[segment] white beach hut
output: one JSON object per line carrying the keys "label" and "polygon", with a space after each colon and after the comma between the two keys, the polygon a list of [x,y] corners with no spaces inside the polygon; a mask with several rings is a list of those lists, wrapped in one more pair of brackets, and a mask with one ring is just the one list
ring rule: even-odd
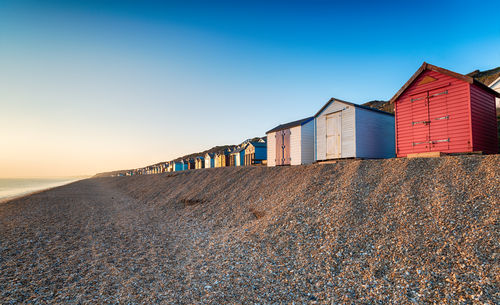
{"label": "white beach hut", "polygon": [[205,168],[214,168],[215,166],[215,154],[213,153],[206,153],[205,156]]}
{"label": "white beach hut", "polygon": [[359,105],[333,98],[322,107],[314,117],[315,127],[315,140],[314,144],[315,154],[315,161],[320,161],[343,158],[388,158],[395,157],[395,126],[394,115],[389,113],[365,106]]}
{"label": "white beach hut", "polygon": [[308,164],[314,161],[314,149],[313,145],[314,141],[314,117],[309,117],[304,119],[280,125],[272,129],[267,132],[267,166],[293,165]]}

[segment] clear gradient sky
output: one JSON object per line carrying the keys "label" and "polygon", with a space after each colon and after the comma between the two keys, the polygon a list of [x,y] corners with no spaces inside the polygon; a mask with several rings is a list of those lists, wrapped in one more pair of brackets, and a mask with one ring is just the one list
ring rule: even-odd
{"label": "clear gradient sky", "polygon": [[111,170],[140,167],[219,145],[239,143],[248,137],[261,136],[276,125],[312,115],[332,96],[356,103],[377,99],[389,99],[424,61],[462,73],[500,67],[500,1],[340,1],[126,1],[50,1],[0,0],[0,177],[41,177],[82,175]]}

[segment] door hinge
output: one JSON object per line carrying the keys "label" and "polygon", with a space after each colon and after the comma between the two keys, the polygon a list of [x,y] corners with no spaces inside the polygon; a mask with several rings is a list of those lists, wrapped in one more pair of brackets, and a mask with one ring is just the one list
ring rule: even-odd
{"label": "door hinge", "polygon": [[412,102],[425,99],[428,97],[422,97],[420,98],[412,98],[411,101]]}
{"label": "door hinge", "polygon": [[442,117],[436,118],[433,120],[438,120],[449,119],[449,116],[444,116]]}
{"label": "door hinge", "polygon": [[445,94],[448,94],[448,90],[445,90],[445,91],[434,94],[429,96],[429,97],[433,97]]}
{"label": "door hinge", "polygon": [[444,139],[431,141],[415,142],[413,142],[413,146],[419,145],[422,144],[433,144],[445,142],[450,142],[450,141],[449,137],[448,139]]}
{"label": "door hinge", "polygon": [[449,137],[448,139],[443,139],[439,140],[431,141],[432,144],[446,142],[450,142],[450,141]]}
{"label": "door hinge", "polygon": [[422,124],[426,125],[432,122],[430,121],[415,121],[417,122],[412,122],[412,125]]}

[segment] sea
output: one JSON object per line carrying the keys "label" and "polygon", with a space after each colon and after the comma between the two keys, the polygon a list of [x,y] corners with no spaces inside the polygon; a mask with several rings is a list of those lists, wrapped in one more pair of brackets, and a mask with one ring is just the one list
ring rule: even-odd
{"label": "sea", "polygon": [[80,179],[75,179],[61,178],[57,179],[35,178],[37,179],[29,178],[31,179],[19,178],[12,179],[4,178],[0,178],[0,201],[4,201],[8,199],[28,194],[34,192],[59,186],[64,185],[78,180]]}

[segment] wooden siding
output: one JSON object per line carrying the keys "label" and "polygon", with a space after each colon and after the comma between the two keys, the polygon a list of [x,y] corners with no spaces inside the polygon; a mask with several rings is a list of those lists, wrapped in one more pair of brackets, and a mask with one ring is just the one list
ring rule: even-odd
{"label": "wooden siding", "polygon": [[255,150],[255,159],[260,160],[266,160],[267,158],[267,154],[266,152],[267,150],[265,146],[263,147],[256,147]]}
{"label": "wooden siding", "polygon": [[290,165],[298,165],[302,164],[301,143],[301,127],[300,125],[290,129]]}
{"label": "wooden siding", "polygon": [[[491,88],[496,91],[500,93],[500,78],[498,78],[494,83],[490,84],[490,88]],[[500,98],[496,97],[496,108],[500,108]]]}
{"label": "wooden siding", "polygon": [[394,127],[395,121],[393,116],[360,108],[355,108],[355,127],[356,135],[355,156],[359,158],[391,158],[395,157],[395,132]]}
{"label": "wooden siding", "polygon": [[214,162],[215,164],[214,160],[215,162],[214,158],[209,157],[205,157],[205,168],[211,168],[215,167]]}
{"label": "wooden siding", "polygon": [[267,134],[267,166],[269,167],[276,166],[276,138],[275,140],[276,132],[272,132]]}
{"label": "wooden siding", "polygon": [[267,157],[267,145],[262,145],[254,146],[254,145],[250,143],[247,147],[244,152],[244,165],[262,164],[262,160],[263,161],[267,160],[266,155]]}
{"label": "wooden siding", "polygon": [[244,163],[245,157],[245,152],[243,149],[242,151],[236,154],[234,154],[234,162],[235,162],[234,166],[242,166],[246,164]]}
{"label": "wooden siding", "polygon": [[[469,84],[462,80],[430,70],[426,70],[419,76],[395,102],[396,124],[396,153],[399,158],[411,153],[419,153],[431,151],[438,151],[447,153],[472,151],[469,106]],[[418,84],[427,75],[437,80],[424,84]],[[429,141],[449,139],[449,142],[428,143]],[[426,97],[435,95],[439,94],[432,98],[435,100],[426,101]],[[439,128],[430,127],[439,124]],[[436,120],[443,117],[448,119]],[[440,94],[446,91],[446,94]]]}
{"label": "wooden siding", "polygon": [[341,112],[341,158],[355,157],[355,107],[338,101],[333,101],[330,105],[321,112],[315,119],[316,130],[315,135],[315,139],[316,153],[315,160],[321,161],[322,160],[327,160],[326,134],[326,115],[337,112]]}
{"label": "wooden siding", "polygon": [[301,159],[302,157],[301,164],[309,164],[314,162],[314,120],[311,121],[303,125],[301,131]]}
{"label": "wooden siding", "polygon": [[473,151],[481,151],[485,153],[498,153],[498,144],[497,125],[496,112],[495,97],[491,94],[486,92],[475,85],[470,85],[471,91],[471,114]]}
{"label": "wooden siding", "polygon": [[219,154],[216,154],[214,158],[215,158],[214,161],[214,167],[217,168],[221,167],[221,158]]}
{"label": "wooden siding", "polygon": [[184,170],[184,164],[181,162],[175,162],[173,167],[174,171],[180,171]]}
{"label": "wooden siding", "polygon": [[253,164],[253,160],[255,159],[255,147],[251,144],[249,144],[245,150],[244,153],[244,161],[243,165],[248,166]]}

